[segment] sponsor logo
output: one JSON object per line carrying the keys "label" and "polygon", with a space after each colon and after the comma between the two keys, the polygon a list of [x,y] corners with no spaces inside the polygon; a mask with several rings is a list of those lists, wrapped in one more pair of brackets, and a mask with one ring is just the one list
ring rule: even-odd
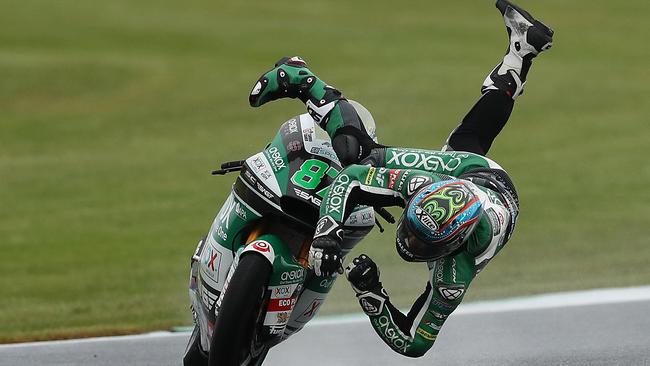
{"label": "sponsor logo", "polygon": [[316,299],[312,301],[312,302],[307,308],[301,315],[301,317],[308,318],[312,318],[316,313],[322,303],[323,303],[323,299]]}
{"label": "sponsor logo", "polygon": [[289,317],[289,313],[287,312],[280,312],[276,314],[278,324],[286,324],[288,321]]}
{"label": "sponsor logo", "polygon": [[229,221],[232,213],[235,208],[240,203],[236,203],[233,196],[231,194],[224,204],[217,218],[221,226],[225,226],[226,230],[229,229]]}
{"label": "sponsor logo", "polygon": [[281,280],[284,281],[291,281],[298,280],[302,279],[304,273],[304,269],[299,269],[290,271],[286,272],[281,273]]}
{"label": "sponsor logo", "polygon": [[459,299],[464,294],[465,288],[461,286],[439,286],[438,291],[442,297],[450,301],[455,301]]}
{"label": "sponsor logo", "polygon": [[389,172],[389,179],[388,188],[393,190],[397,182],[397,179],[399,176],[400,171],[398,170],[391,169]]}
{"label": "sponsor logo", "polygon": [[209,257],[208,261],[207,265],[208,267],[211,271],[215,271],[215,262],[218,257],[219,257],[219,252],[215,251],[214,252],[212,248],[211,247]]}
{"label": "sponsor logo", "polygon": [[346,222],[347,225],[356,225],[360,223],[363,225],[374,224],[374,214],[372,211],[368,211],[364,210],[365,211],[354,212],[349,216]]}
{"label": "sponsor logo", "polygon": [[416,206],[415,210],[415,214],[418,220],[419,221],[426,227],[430,230],[432,231],[436,231],[438,230],[438,226],[434,219],[425,211],[421,208]]}
{"label": "sponsor logo", "polygon": [[347,186],[350,181],[350,177],[346,174],[340,174],[337,178],[334,183],[331,187],[329,191],[327,196],[328,198],[327,202],[326,213],[335,212],[342,215],[342,211],[344,204],[344,196]]}
{"label": "sponsor logo", "polygon": [[[242,219],[245,220],[247,219],[247,215],[245,210],[240,203],[235,201],[234,197],[231,195],[227,199],[217,217],[220,225],[224,226],[226,230],[228,230],[231,216],[233,212]],[[223,229],[221,229],[224,236],[228,236],[223,233]],[[225,237],[221,237],[224,239],[225,241]]]}
{"label": "sponsor logo", "polygon": [[496,236],[500,233],[501,227],[497,214],[493,208],[489,208],[484,212],[486,212],[489,220],[492,227],[492,236]]}
{"label": "sponsor logo", "polygon": [[[312,142],[313,141],[313,137],[312,136],[314,132],[314,129],[312,128],[306,128],[302,130],[303,136],[304,141],[308,142]],[[313,150],[312,153],[314,153]]]}
{"label": "sponsor logo", "polygon": [[415,176],[409,180],[407,188],[407,193],[410,197],[412,195],[425,184],[431,182],[431,178],[427,177],[419,176]]}
{"label": "sponsor logo", "polygon": [[318,221],[315,233],[315,237],[329,234],[332,231],[337,229],[338,227],[337,223],[334,220],[331,216],[324,216]]}
{"label": "sponsor logo", "polygon": [[[270,192],[258,181],[256,177],[252,175],[249,171],[245,171],[244,174],[248,181],[253,185],[255,189],[266,197],[266,198],[271,199],[275,196]],[[272,175],[268,174],[260,173],[264,179],[268,179],[264,177],[270,177]]]}
{"label": "sponsor logo", "polygon": [[432,299],[432,303],[439,307],[446,309],[451,310],[455,309],[455,306],[443,302],[436,299]]}
{"label": "sponsor logo", "polygon": [[364,183],[366,184],[364,185],[369,185],[372,183],[372,179],[376,172],[376,168],[372,167],[371,166],[368,170],[367,176]]}
{"label": "sponsor logo", "polygon": [[272,299],[269,301],[268,310],[270,312],[284,311],[288,311],[292,310],[297,301],[295,297],[294,298],[276,299]]}
{"label": "sponsor logo", "polygon": [[322,200],[313,195],[302,190],[294,187],[294,191],[296,195],[297,196],[315,205],[320,207]]}
{"label": "sponsor logo", "polygon": [[323,279],[319,284],[320,287],[324,289],[328,289],[332,286],[335,281],[335,279],[331,278],[333,279]]}
{"label": "sponsor logo", "polygon": [[269,334],[274,335],[278,335],[283,333],[286,325],[273,325],[269,327]]}
{"label": "sponsor logo", "polygon": [[292,297],[291,296],[296,288],[296,285],[285,285],[283,286],[272,286],[268,288],[271,290],[271,298],[273,299],[286,298]]}
{"label": "sponsor logo", "polygon": [[499,205],[503,205],[503,203],[501,201],[493,191],[489,189],[488,188],[485,192],[487,195],[491,203],[494,203]]}
{"label": "sponsor logo", "polygon": [[256,184],[257,182],[257,181],[256,177],[252,175],[250,171],[246,170],[244,173],[245,177],[253,184]]}
{"label": "sponsor logo", "polygon": [[396,244],[400,251],[400,254],[405,255],[410,258],[414,258],[414,256],[410,251],[408,248],[399,237],[396,237]]}
{"label": "sponsor logo", "polygon": [[273,146],[267,150],[274,171],[277,172],[285,168],[286,166],[284,160],[277,147]]}
{"label": "sponsor logo", "polygon": [[388,170],[384,168],[380,168],[377,174],[376,173],[375,179],[377,183],[380,187],[384,187],[385,185],[385,174],[387,171]]}
{"label": "sponsor logo", "polygon": [[431,321],[424,319],[422,321],[424,324],[425,325],[429,327],[433,330],[438,331],[441,329],[441,326],[437,325]]}
{"label": "sponsor logo", "polygon": [[410,345],[399,332],[390,321],[388,317],[384,315],[373,319],[372,321],[379,332],[380,336],[391,346],[391,348],[399,350],[403,353],[407,351]]}
{"label": "sponsor logo", "polygon": [[443,320],[444,321],[448,316],[449,315],[442,314],[437,312],[433,310],[429,310],[428,312],[435,318],[439,320]]}
{"label": "sponsor logo", "polygon": [[429,332],[423,329],[418,327],[416,330],[416,333],[423,337],[425,339],[430,340],[432,341],[436,339],[436,336]]}
{"label": "sponsor logo", "polygon": [[256,241],[251,244],[254,249],[258,251],[263,253],[267,253],[270,252],[270,247],[269,243],[262,241]]}
{"label": "sponsor logo", "polygon": [[296,120],[295,118],[290,120],[285,124],[285,132],[286,134],[290,134],[298,132],[297,118]]}
{"label": "sponsor logo", "polygon": [[247,215],[245,209],[241,206],[239,202],[238,201],[235,205],[235,212],[241,219],[245,220],[247,219]]}
{"label": "sponsor logo", "polygon": [[375,306],[365,298],[363,298],[360,300],[360,304],[365,313],[376,314],[378,313],[378,308]]}
{"label": "sponsor logo", "polygon": [[218,226],[215,232],[217,236],[223,240],[223,241],[227,241],[227,237],[228,239],[227,233],[223,230],[222,226]]}
{"label": "sponsor logo", "polygon": [[452,258],[452,263],[451,267],[452,271],[452,280],[455,284],[457,281],[457,266],[455,258]]}
{"label": "sponsor logo", "polygon": [[442,258],[435,262],[435,272],[434,270],[435,276],[435,283],[438,283],[443,282],[444,270],[444,266],[445,260],[446,259]]}
{"label": "sponsor logo", "polygon": [[256,169],[258,172],[264,169],[264,164],[261,158],[262,157],[256,156],[253,160],[253,164]]}
{"label": "sponsor logo", "polygon": [[310,151],[313,154],[322,156],[327,158],[331,160],[337,161],[338,157],[330,150],[326,148],[318,147],[312,147]]}
{"label": "sponsor logo", "polygon": [[431,154],[419,152],[390,150],[392,155],[386,164],[394,164],[410,168],[431,171],[442,171],[452,172],[459,167],[462,161],[462,158],[468,155],[457,155],[449,154],[451,158],[446,164],[442,157]]}
{"label": "sponsor logo", "polygon": [[402,191],[403,186],[407,179],[410,173],[408,172],[410,171],[403,171],[402,177],[401,178],[397,187],[397,191],[403,192]]}
{"label": "sponsor logo", "polygon": [[299,151],[301,150],[303,146],[302,142],[298,141],[290,141],[286,146],[287,151],[292,152]]}

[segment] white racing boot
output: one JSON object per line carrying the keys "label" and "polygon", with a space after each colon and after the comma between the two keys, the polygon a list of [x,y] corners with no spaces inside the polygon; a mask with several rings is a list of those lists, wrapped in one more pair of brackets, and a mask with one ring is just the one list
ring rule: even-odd
{"label": "white racing boot", "polygon": [[528,12],[506,0],[497,0],[496,6],[503,16],[509,37],[509,46],[502,62],[495,67],[485,80],[481,89],[482,93],[492,90],[503,90],[511,97],[515,99],[522,94],[527,74],[532,63],[532,59],[552,46],[553,30],[531,16]]}

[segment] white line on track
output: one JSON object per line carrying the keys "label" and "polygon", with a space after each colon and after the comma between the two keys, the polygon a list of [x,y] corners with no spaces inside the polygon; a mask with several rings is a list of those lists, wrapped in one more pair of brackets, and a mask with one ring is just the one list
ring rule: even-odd
{"label": "white line on track", "polygon": [[[554,293],[489,301],[483,301],[461,304],[451,316],[458,316],[476,314],[508,312],[543,309],[585,306],[633,302],[650,300],[650,286],[643,286],[639,287],[614,288],[569,292]],[[364,313],[332,316],[317,318],[307,325],[333,325],[347,323],[365,322],[368,318]],[[409,312],[406,308],[403,312]]]}
{"label": "white line on track", "polygon": [[[452,316],[459,316],[472,314],[493,313],[582,306],[622,303],[641,301],[650,301],[650,286],[600,289],[572,292],[555,293],[490,301],[484,301],[461,304]],[[174,337],[188,337],[188,332],[175,332],[161,331],[146,334],[63,340],[0,345],[0,349],[55,345],[62,344],[88,343],[112,341],[124,341],[151,338]],[[362,313],[353,314],[326,316],[315,319],[306,325],[309,327],[367,322],[367,316]]]}

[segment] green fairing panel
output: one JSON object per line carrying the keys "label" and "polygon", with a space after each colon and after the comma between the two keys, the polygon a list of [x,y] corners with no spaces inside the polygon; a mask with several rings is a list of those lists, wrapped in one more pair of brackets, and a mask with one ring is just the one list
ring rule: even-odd
{"label": "green fairing panel", "polygon": [[244,229],[251,223],[261,217],[258,213],[232,192],[224,204],[215,219],[212,226],[210,234],[215,241],[222,246],[235,252],[244,242],[246,233]]}

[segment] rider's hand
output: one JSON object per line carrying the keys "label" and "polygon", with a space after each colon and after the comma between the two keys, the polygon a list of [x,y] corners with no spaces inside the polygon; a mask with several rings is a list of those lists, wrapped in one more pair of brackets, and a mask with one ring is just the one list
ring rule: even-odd
{"label": "rider's hand", "polygon": [[329,236],[322,236],[314,239],[311,246],[309,254],[309,260],[310,266],[314,269],[316,276],[330,276],[337,272],[341,275],[343,273],[342,264],[342,255],[340,246],[338,242]]}
{"label": "rider's hand", "polygon": [[357,297],[362,308],[365,313],[370,316],[376,316],[381,314],[384,308],[385,303],[389,300],[388,294],[379,281],[379,270],[376,264],[365,254],[361,255],[353,259],[351,263],[346,267],[345,272],[346,277],[351,284],[354,290],[357,294]]}
{"label": "rider's hand", "polygon": [[306,99],[310,88],[316,82],[317,78],[307,67],[306,61],[297,56],[292,57],[284,57],[275,64],[274,68],[262,75],[254,86],[249,96],[249,102],[251,106],[258,107],[270,101],[285,97]]}
{"label": "rider's hand", "polygon": [[361,255],[353,259],[349,265],[345,268],[345,276],[351,284],[356,293],[360,293],[375,290],[381,287],[381,283],[379,281],[379,270],[377,266],[371,258],[364,254]]}

